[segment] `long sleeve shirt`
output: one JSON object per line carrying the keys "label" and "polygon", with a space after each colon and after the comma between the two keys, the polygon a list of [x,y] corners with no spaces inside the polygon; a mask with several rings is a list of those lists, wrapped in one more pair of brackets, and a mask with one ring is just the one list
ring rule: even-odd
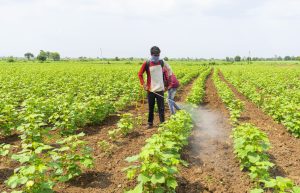
{"label": "long sleeve shirt", "polygon": [[[164,63],[164,67],[168,70],[164,71],[163,69],[160,62],[156,63],[155,63],[151,61],[150,60],[149,65],[147,69],[147,61],[145,61],[142,65],[139,71],[138,75],[140,82],[141,85],[144,85],[145,82],[144,81],[143,75],[146,71],[147,77],[147,86],[149,91],[153,92],[164,91],[165,89],[164,80],[164,76],[167,80],[172,73],[172,71],[169,65],[165,61]],[[164,73],[165,75],[165,76],[163,75]]]}

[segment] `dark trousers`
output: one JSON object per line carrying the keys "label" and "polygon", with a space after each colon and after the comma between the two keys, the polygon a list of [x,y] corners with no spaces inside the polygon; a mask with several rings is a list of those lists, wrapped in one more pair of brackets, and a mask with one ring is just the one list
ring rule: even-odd
{"label": "dark trousers", "polygon": [[149,111],[148,120],[148,124],[152,125],[153,124],[154,112],[155,100],[156,98],[159,114],[159,118],[161,123],[165,121],[164,110],[164,98],[162,96],[164,96],[164,92],[162,91],[158,92],[155,92],[160,95],[162,95],[160,96],[159,96],[151,92],[148,92],[148,97]]}

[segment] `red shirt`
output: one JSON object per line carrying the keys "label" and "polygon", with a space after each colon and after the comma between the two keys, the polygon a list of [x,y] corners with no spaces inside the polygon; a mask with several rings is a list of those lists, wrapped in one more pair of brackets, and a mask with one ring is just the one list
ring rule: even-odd
{"label": "red shirt", "polygon": [[146,68],[147,62],[145,61],[142,65],[138,73],[138,75],[140,82],[141,85],[144,85],[145,81],[144,83],[143,75],[145,71],[147,75],[147,86],[149,90],[149,91],[154,92],[160,91],[164,91],[164,81],[167,81],[168,79],[167,71],[163,70],[163,69],[161,66],[160,62],[156,63],[150,61],[148,70],[146,70]]}
{"label": "red shirt", "polygon": [[179,86],[179,82],[173,72],[172,74],[168,79],[168,89],[174,88],[178,88]]}

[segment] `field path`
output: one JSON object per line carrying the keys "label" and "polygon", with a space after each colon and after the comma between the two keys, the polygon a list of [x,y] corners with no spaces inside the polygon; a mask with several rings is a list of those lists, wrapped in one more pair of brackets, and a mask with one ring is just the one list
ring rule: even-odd
{"label": "field path", "polygon": [[292,136],[283,125],[276,123],[270,116],[265,113],[243,95],[232,85],[226,80],[220,71],[219,75],[222,80],[229,86],[234,93],[236,97],[245,103],[245,108],[241,116],[241,122],[249,122],[255,125],[267,133],[269,139],[272,147],[269,152],[271,156],[272,162],[276,164],[276,166],[273,171],[272,171],[274,175],[278,175],[288,177],[298,184],[300,184],[300,140]]}
{"label": "field path", "polygon": [[180,171],[180,183],[177,192],[182,193],[217,192],[231,193],[229,192],[240,193],[247,192],[250,188],[251,184],[247,175],[247,174],[240,171],[239,164],[234,156],[232,141],[230,137],[231,131],[231,126],[228,121],[229,114],[218,95],[210,75],[206,83],[206,92],[205,101],[203,105],[197,109],[193,110],[192,114],[194,118],[195,127],[189,140],[189,144],[183,152],[183,157],[189,164],[188,168],[182,167]]}
{"label": "field path", "polygon": [[[123,189],[126,187],[132,187],[136,184],[127,180],[126,174],[121,170],[130,165],[123,159],[139,153],[141,149],[144,145],[146,140],[157,131],[157,127],[159,123],[157,114],[155,114],[154,123],[154,129],[146,129],[147,123],[147,118],[146,113],[148,112],[147,101],[144,105],[139,101],[137,110],[134,105],[119,114],[129,112],[135,115],[143,115],[143,125],[135,130],[135,131],[128,136],[121,139],[115,144],[116,147],[113,154],[109,156],[103,154],[96,143],[102,140],[108,140],[109,138],[107,134],[110,129],[114,129],[119,118],[118,116],[111,116],[107,119],[104,122],[101,126],[95,126],[85,129],[84,132],[88,134],[85,139],[94,150],[93,152],[95,160],[95,168],[84,173],[70,182],[57,186],[56,191],[59,193],[112,193],[123,193]],[[188,84],[180,89],[176,95],[177,96],[176,101],[183,103],[195,79]],[[165,106],[166,112],[166,118],[170,117],[168,106]]]}

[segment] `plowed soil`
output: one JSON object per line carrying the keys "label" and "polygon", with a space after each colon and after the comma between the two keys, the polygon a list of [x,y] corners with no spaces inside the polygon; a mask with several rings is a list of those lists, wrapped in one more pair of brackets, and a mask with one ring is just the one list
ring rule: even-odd
{"label": "plowed soil", "polygon": [[255,125],[265,132],[266,132],[270,141],[272,148],[269,152],[271,156],[272,162],[276,164],[276,166],[273,171],[272,171],[274,175],[278,175],[292,179],[295,183],[300,184],[300,140],[292,136],[284,126],[275,122],[272,117],[263,112],[263,111],[239,92],[238,92],[236,88],[226,80],[221,72],[219,74],[221,79],[229,86],[234,93],[237,98],[244,102],[245,107],[244,111],[241,116],[241,122],[249,122]]}

